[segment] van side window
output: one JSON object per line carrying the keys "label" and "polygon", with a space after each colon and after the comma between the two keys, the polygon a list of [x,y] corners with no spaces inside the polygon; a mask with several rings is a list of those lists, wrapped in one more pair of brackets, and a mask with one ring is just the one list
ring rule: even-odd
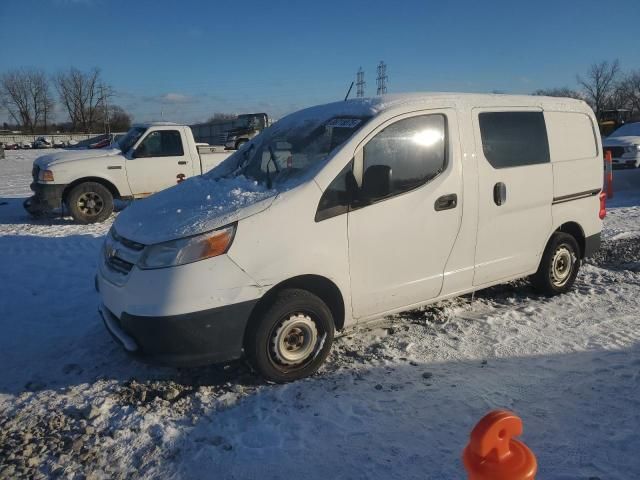
{"label": "van side window", "polygon": [[163,130],[152,131],[142,142],[138,147],[136,154],[140,157],[184,156],[182,143],[179,131]]}
{"label": "van side window", "polygon": [[543,112],[485,112],[479,114],[479,122],[484,156],[494,168],[498,169],[546,163],[550,162],[549,146]]}
{"label": "van side window", "polygon": [[[374,201],[403,193],[421,186],[442,172],[446,165],[446,148],[447,140],[445,116],[441,114],[432,114],[413,117],[401,120],[385,128],[366,144],[363,151],[363,173],[366,180],[368,168],[381,166],[389,168],[391,178],[388,193],[384,194],[368,194],[369,198],[363,200]],[[370,190],[363,185],[363,191],[385,191],[377,188]]]}
{"label": "van side window", "polygon": [[351,199],[351,193],[358,188],[353,173],[353,161],[350,161],[326,189],[321,197],[314,221],[318,222],[348,212]]}

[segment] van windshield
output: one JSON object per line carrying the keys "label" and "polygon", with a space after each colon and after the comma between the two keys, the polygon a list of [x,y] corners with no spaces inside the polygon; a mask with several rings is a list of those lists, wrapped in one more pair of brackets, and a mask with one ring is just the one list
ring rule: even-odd
{"label": "van windshield", "polygon": [[231,176],[243,175],[269,188],[296,177],[300,177],[314,168],[320,166],[330,153],[346,141],[372,117],[337,116],[327,119],[308,119],[298,122],[284,122],[284,125],[275,124],[267,129],[228,159],[234,170]]}

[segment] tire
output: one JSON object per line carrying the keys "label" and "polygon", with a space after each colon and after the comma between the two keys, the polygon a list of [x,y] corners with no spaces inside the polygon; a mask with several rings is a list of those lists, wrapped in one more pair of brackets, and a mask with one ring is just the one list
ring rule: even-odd
{"label": "tire", "polygon": [[109,190],[102,184],[95,182],[86,182],[78,185],[73,188],[66,197],[66,204],[70,211],[72,216],[78,223],[85,224],[103,222],[110,216],[114,209],[113,196]]}
{"label": "tire", "polygon": [[553,235],[549,241],[542,257],[540,265],[537,272],[532,276],[532,283],[537,290],[546,295],[551,296],[565,293],[571,289],[577,276],[580,265],[580,249],[576,240],[573,236],[562,232],[558,232]]}
{"label": "tire", "polygon": [[335,328],[332,313],[326,304],[317,296],[305,290],[297,289],[286,289],[276,294],[272,302],[253,319],[247,331],[245,339],[245,353],[250,364],[256,372],[266,380],[278,383],[285,383],[309,376],[316,372],[328,356],[333,341]]}
{"label": "tire", "polygon": [[236,142],[235,149],[238,150],[246,143],[249,141],[245,139],[246,140],[240,140]]}

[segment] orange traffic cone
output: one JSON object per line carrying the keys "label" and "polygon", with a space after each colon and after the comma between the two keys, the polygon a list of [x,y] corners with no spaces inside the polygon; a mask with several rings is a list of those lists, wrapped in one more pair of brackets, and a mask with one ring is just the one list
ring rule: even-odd
{"label": "orange traffic cone", "polygon": [[523,443],[513,438],[522,434],[523,429],[522,420],[514,413],[504,410],[495,410],[484,416],[473,429],[470,436],[470,441],[463,453],[463,462],[468,474],[468,480],[534,480],[537,469],[537,461],[531,450]]}

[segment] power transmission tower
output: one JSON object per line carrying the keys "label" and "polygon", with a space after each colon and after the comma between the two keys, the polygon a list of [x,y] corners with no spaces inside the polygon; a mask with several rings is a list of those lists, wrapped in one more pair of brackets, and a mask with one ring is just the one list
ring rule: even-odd
{"label": "power transmission tower", "polygon": [[359,99],[364,97],[364,88],[366,84],[364,80],[364,72],[362,68],[363,67],[360,67],[357,72],[357,79],[356,83],[357,87],[357,91],[356,95]]}
{"label": "power transmission tower", "polygon": [[386,84],[388,77],[386,71],[386,64],[381,60],[377,67],[377,95],[381,95],[387,93],[387,88]]}

